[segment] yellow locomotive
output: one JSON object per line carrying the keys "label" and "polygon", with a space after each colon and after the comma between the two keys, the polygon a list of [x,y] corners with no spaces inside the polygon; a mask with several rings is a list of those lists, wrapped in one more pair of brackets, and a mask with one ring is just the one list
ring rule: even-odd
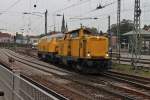
{"label": "yellow locomotive", "polygon": [[59,39],[64,37],[64,34],[60,33],[56,34],[54,34],[47,36],[42,37],[39,41],[38,44],[38,57],[44,59],[45,60],[56,61],[59,59],[56,59],[56,55],[58,54],[58,41]]}
{"label": "yellow locomotive", "polygon": [[38,54],[40,58],[50,60],[50,61],[62,63],[68,66],[70,66],[77,70],[89,73],[102,72],[100,71],[108,70],[110,67],[110,62],[109,51],[108,42],[109,42],[108,38],[104,36],[100,36],[96,35],[88,30],[81,27],[80,29],[74,30],[69,32],[65,34],[59,34],[48,36],[46,36],[40,39],[38,47]]}

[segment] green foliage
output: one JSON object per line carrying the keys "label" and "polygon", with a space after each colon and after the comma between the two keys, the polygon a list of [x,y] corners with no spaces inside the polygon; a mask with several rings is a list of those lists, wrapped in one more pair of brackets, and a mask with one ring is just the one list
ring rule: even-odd
{"label": "green foliage", "polygon": [[86,28],[95,34],[99,33],[98,32],[97,28],[94,27],[90,28]]}
{"label": "green foliage", "polygon": [[127,73],[128,74],[141,76],[150,78],[148,77],[150,77],[150,70],[148,69],[142,68],[144,69],[135,70],[131,69],[133,68],[133,66],[124,64],[116,64],[114,62],[112,66],[113,70],[118,71],[122,73]]}
{"label": "green foliage", "polygon": [[147,31],[150,30],[150,25],[144,25],[143,29]]}
{"label": "green foliage", "polygon": [[94,33],[98,33],[98,32],[97,28],[93,27],[91,29]]}
{"label": "green foliage", "polygon": [[[120,35],[121,35],[128,32],[133,30],[133,25],[134,27],[133,21],[129,20],[123,19],[120,24]],[[110,31],[114,33],[114,35],[117,35],[117,24],[112,24],[111,27]]]}
{"label": "green foliage", "polygon": [[40,34],[41,35],[38,37],[42,37],[46,35],[44,34]]}

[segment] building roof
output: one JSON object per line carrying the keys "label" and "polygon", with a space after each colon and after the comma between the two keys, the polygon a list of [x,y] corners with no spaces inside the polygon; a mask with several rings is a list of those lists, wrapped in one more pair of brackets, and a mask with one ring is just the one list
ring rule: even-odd
{"label": "building roof", "polygon": [[0,38],[3,37],[11,37],[11,35],[7,33],[1,33],[0,31]]}
{"label": "building roof", "polygon": [[[145,30],[141,30],[141,35],[146,36],[150,36],[150,32]],[[124,33],[123,36],[130,36],[135,34],[135,32],[131,31],[130,32]]]}
{"label": "building roof", "polygon": [[40,36],[29,36],[29,38],[40,38]]}
{"label": "building roof", "polygon": [[56,38],[60,38],[64,37],[65,34],[61,33],[56,33],[58,34],[54,34],[42,37],[40,40],[45,39],[51,40],[51,39],[55,37]]}

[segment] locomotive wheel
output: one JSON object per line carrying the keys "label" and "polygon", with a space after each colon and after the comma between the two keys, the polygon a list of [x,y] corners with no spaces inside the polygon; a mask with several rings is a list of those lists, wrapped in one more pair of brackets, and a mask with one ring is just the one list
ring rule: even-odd
{"label": "locomotive wheel", "polygon": [[76,63],[72,63],[72,68],[76,70],[77,68],[76,67]]}

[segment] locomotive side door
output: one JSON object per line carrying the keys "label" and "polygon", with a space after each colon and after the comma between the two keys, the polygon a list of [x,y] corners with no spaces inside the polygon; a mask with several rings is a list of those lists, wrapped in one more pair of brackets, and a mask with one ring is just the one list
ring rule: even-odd
{"label": "locomotive side door", "polygon": [[81,58],[85,58],[86,56],[86,40],[83,38],[79,40],[80,45],[79,46],[79,57]]}
{"label": "locomotive side door", "polygon": [[68,41],[68,56],[71,56],[71,39],[68,39],[67,43]]}

